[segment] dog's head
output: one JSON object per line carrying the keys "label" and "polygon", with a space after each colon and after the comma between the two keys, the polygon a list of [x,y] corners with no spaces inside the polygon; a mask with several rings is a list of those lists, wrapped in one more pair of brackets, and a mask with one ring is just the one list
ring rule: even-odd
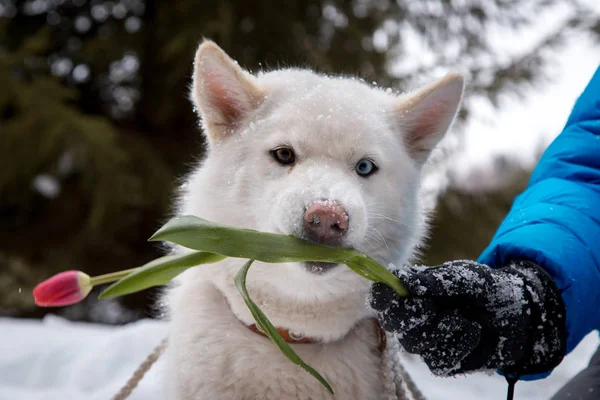
{"label": "dog's head", "polygon": [[[400,96],[352,78],[330,77],[303,70],[287,69],[253,75],[241,68],[214,43],[206,41],[200,46],[195,59],[192,98],[207,137],[208,155],[184,187],[179,213],[196,215],[217,222],[264,231],[294,235],[321,244],[354,248],[369,254],[383,264],[405,262],[421,236],[424,218],[418,200],[420,171],[430,152],[449,128],[460,104],[464,86],[461,74],[450,74],[417,92]],[[265,282],[303,284],[314,289],[323,284],[331,292],[348,290],[364,280],[344,267],[321,264],[288,264],[277,266],[260,265],[253,267]]]}

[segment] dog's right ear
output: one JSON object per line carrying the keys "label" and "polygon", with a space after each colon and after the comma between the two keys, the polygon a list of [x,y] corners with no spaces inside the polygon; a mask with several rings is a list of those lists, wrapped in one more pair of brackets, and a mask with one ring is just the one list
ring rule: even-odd
{"label": "dog's right ear", "polygon": [[192,91],[191,95],[193,103],[200,115],[209,141],[215,142],[225,137],[252,111],[257,108],[264,96],[251,74],[245,71],[218,46],[212,41],[206,40],[198,48],[195,59]]}

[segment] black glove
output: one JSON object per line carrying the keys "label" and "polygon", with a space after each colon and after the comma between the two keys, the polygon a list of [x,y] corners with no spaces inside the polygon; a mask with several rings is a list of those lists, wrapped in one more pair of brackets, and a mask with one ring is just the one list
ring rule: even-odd
{"label": "black glove", "polygon": [[535,374],[549,371],[561,362],[565,353],[565,309],[558,289],[549,274],[532,262],[518,261],[497,270],[471,261],[454,261],[435,267],[409,267],[394,272],[413,296],[402,298],[386,285],[377,283],[372,286],[370,301],[384,329],[396,333],[402,346],[407,352],[420,354],[434,375],[449,376],[482,369],[500,369],[506,374]]}

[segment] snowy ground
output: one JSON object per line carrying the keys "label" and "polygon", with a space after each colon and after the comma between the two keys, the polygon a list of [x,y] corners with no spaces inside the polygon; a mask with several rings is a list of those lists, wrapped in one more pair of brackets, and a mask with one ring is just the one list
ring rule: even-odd
{"label": "snowy ground", "polygon": [[[42,321],[0,319],[0,400],[80,400],[108,400],[117,392],[135,369],[165,335],[165,324],[156,321],[146,320],[121,327],[114,327],[70,322],[56,317],[48,317]],[[414,359],[407,359],[406,367],[429,400],[485,400],[504,399],[506,395],[506,384],[501,376],[479,374],[468,377],[452,379],[441,379],[433,377],[422,363]],[[568,379],[584,367],[599,343],[598,334],[594,332],[590,334],[550,377],[542,381],[532,382],[519,382],[516,387],[516,400],[545,400]],[[161,373],[164,364],[159,360],[146,376],[131,397],[132,400],[163,399],[161,391]]]}

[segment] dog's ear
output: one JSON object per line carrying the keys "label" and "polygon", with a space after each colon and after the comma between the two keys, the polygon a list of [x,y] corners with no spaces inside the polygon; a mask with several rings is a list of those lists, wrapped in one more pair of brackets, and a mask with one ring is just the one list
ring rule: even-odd
{"label": "dog's ear", "polygon": [[198,48],[195,59],[193,77],[193,83],[191,96],[194,104],[201,117],[207,135],[210,141],[217,141],[223,138],[235,128],[239,122],[258,106],[264,97],[262,92],[258,87],[253,76],[243,69],[212,41],[206,40]]}
{"label": "dog's ear", "polygon": [[464,76],[459,73],[450,73],[442,78],[411,94],[400,98],[397,105],[400,125],[403,131],[405,142],[410,155],[419,163],[424,163],[430,153],[443,137],[450,127],[460,106],[464,90]]}

